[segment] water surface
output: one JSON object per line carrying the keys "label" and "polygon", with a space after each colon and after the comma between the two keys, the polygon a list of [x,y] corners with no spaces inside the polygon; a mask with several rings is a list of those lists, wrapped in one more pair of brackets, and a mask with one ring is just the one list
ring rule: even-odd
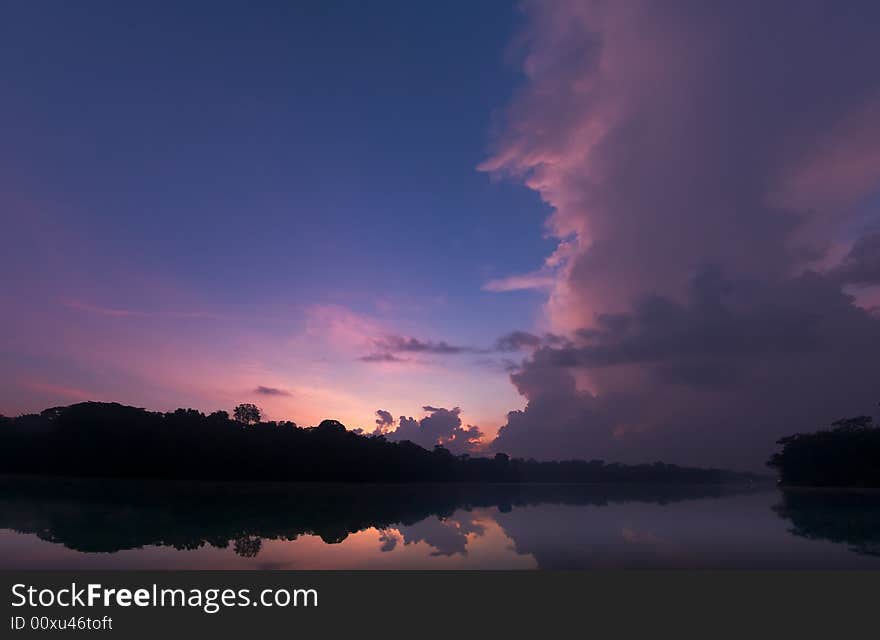
{"label": "water surface", "polygon": [[880,492],[782,492],[775,488],[751,489],[622,485],[419,485],[245,484],[78,480],[50,478],[0,478],[0,568],[299,569],[576,569],[603,568],[880,568]]}

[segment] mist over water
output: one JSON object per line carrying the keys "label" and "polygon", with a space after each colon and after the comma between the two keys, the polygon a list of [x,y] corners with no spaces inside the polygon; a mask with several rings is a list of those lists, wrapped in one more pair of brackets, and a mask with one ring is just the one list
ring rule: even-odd
{"label": "mist over water", "polygon": [[630,485],[401,485],[187,483],[26,478],[0,478],[0,568],[303,569],[578,569],[601,568],[880,568],[880,492],[782,492],[773,488],[743,489]]}

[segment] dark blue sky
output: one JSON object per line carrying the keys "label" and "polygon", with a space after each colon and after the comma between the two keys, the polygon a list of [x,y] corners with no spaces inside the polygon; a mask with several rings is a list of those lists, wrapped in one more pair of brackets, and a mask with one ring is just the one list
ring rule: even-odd
{"label": "dark blue sky", "polygon": [[[549,250],[541,234],[545,210],[536,195],[521,186],[492,180],[475,168],[486,157],[492,124],[520,78],[505,54],[520,15],[508,2],[448,3],[383,3],[381,12],[369,3],[93,3],[87,12],[69,3],[17,2],[3,8],[0,124],[4,141],[0,155],[10,186],[25,200],[36,200],[51,208],[51,223],[88,238],[88,252],[72,268],[89,281],[103,278],[110,269],[162,273],[197,298],[200,307],[332,302],[369,313],[375,297],[392,303],[405,320],[416,300],[446,299],[417,322],[450,340],[485,341],[503,328],[530,325],[535,311],[534,294],[494,295],[480,288],[492,276],[532,269]],[[163,305],[117,286],[97,287],[101,306]],[[498,321],[482,332],[487,315]]]}

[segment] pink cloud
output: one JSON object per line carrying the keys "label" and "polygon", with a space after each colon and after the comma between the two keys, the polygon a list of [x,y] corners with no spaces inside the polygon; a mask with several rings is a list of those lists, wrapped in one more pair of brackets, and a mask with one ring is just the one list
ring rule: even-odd
{"label": "pink cloud", "polygon": [[342,305],[323,304],[310,306],[306,311],[306,322],[305,335],[306,339],[320,339],[340,348],[354,351],[368,349],[372,341],[387,331],[384,325],[377,320],[366,315],[354,312]]}
{"label": "pink cloud", "polygon": [[[534,273],[550,277],[545,316],[549,330],[572,337],[574,346],[547,345],[537,350],[511,378],[528,403],[525,411],[511,413],[496,446],[524,455],[598,455],[629,459],[661,455],[691,462],[697,454],[728,464],[759,464],[783,430],[838,417],[839,411],[865,411],[876,401],[874,389],[863,381],[871,362],[880,358],[880,325],[841,291],[842,278],[872,278],[876,243],[851,236],[863,213],[857,205],[880,188],[880,85],[874,61],[880,57],[880,42],[861,16],[832,3],[807,0],[795,12],[783,5],[748,1],[708,7],[702,2],[665,3],[648,0],[622,3],[564,0],[550,3],[526,2],[522,62],[525,83],[506,112],[506,126],[480,169],[521,180],[553,208],[546,227],[559,246]],[[515,277],[496,281],[495,290],[518,284]],[[833,370],[841,377],[833,382],[813,372]],[[824,276],[805,272],[821,264]]]}
{"label": "pink cloud", "polygon": [[67,386],[62,384],[56,384],[46,381],[31,379],[27,379],[23,381],[23,386],[29,389],[41,392],[51,398],[57,398],[63,401],[68,401],[73,400],[77,401],[100,400],[100,395],[93,392],[79,388]]}
{"label": "pink cloud", "polygon": [[844,114],[825,131],[799,146],[806,147],[801,156],[784,169],[778,186],[770,195],[771,199],[784,206],[799,210],[813,210],[831,217],[877,191],[880,184],[880,91]]}
{"label": "pink cloud", "polygon": [[484,290],[495,292],[503,292],[536,289],[546,289],[552,287],[557,279],[553,275],[539,272],[527,274],[510,276],[502,278],[490,280],[483,286]]}

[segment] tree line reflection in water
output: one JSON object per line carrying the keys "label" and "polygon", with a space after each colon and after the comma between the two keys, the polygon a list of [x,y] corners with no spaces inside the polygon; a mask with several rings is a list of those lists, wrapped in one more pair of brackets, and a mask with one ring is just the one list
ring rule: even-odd
{"label": "tree line reflection in water", "polygon": [[[747,530],[769,530],[768,517],[784,527],[786,539],[831,542],[862,558],[880,558],[880,493],[785,492],[723,488],[716,486],[441,484],[368,485],[255,483],[197,483],[0,477],[0,528],[32,536],[86,555],[159,547],[187,550],[224,549],[243,559],[258,559],[266,544],[316,537],[325,545],[338,545],[367,531],[376,531],[375,553],[394,554],[408,545],[427,544],[433,557],[467,556],[470,542],[487,536],[487,526],[501,527],[506,545],[519,554],[531,554],[540,568],[583,568],[623,563],[632,566],[692,566],[706,563],[711,546],[738,535],[755,552],[740,559],[749,567],[780,554],[775,550],[757,551],[763,541]],[[719,522],[707,528],[707,517],[717,512]],[[613,524],[602,514],[614,514]],[[614,536],[602,533],[611,526]]]}

